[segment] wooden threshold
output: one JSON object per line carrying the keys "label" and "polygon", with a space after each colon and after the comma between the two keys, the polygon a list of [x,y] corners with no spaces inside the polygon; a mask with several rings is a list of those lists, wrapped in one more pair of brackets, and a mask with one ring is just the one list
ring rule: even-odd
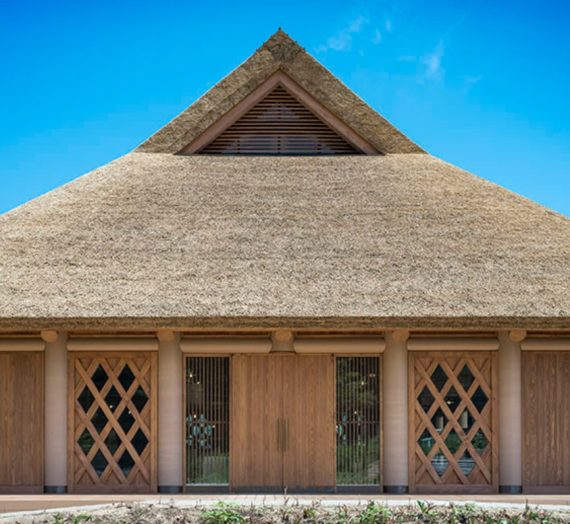
{"label": "wooden threshold", "polygon": [[442,485],[438,486],[432,485],[427,486],[417,485],[416,484],[413,495],[459,495],[466,494],[489,495],[497,494],[497,491],[494,486],[490,485]]}
{"label": "wooden threshold", "polygon": [[570,494],[570,485],[561,486],[557,485],[555,486],[523,486],[523,494],[529,494],[552,495],[563,495]]}
{"label": "wooden threshold", "polygon": [[22,486],[4,486],[0,485],[0,495],[25,495],[32,494],[30,495],[40,494],[44,493],[44,485]]}

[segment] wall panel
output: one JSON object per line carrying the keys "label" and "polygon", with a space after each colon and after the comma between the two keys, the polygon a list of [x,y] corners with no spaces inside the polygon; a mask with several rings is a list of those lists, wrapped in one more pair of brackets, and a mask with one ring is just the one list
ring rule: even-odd
{"label": "wall panel", "polygon": [[0,493],[41,493],[43,489],[43,435],[44,431],[43,400],[43,381],[44,371],[43,352],[0,352]]}
{"label": "wall panel", "polygon": [[524,351],[523,356],[523,490],[528,493],[570,493],[570,379],[570,352],[536,351]]}

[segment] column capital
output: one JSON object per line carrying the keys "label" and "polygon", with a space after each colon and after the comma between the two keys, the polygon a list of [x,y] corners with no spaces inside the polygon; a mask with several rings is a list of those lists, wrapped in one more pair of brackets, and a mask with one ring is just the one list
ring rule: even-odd
{"label": "column capital", "polygon": [[284,329],[279,329],[272,333],[271,337],[272,343],[272,347],[271,351],[278,352],[294,352],[294,334],[292,330]]}
{"label": "column capital", "polygon": [[514,329],[510,331],[508,335],[510,340],[514,342],[521,342],[525,339],[527,335],[527,331],[524,329]]}
{"label": "column capital", "polygon": [[173,330],[164,329],[161,329],[157,330],[156,335],[160,343],[171,343],[176,341],[177,335]]}
{"label": "column capital", "polygon": [[387,334],[387,338],[392,340],[396,342],[405,342],[409,339],[410,334],[409,330],[403,329],[394,329],[396,330],[388,331]]}
{"label": "column capital", "polygon": [[44,330],[40,332],[40,335],[43,341],[47,343],[53,343],[57,342],[61,334],[61,333],[55,330]]}

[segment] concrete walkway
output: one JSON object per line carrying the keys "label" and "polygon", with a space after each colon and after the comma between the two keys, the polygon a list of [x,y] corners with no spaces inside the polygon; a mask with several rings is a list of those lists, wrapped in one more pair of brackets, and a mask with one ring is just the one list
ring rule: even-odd
{"label": "concrete walkway", "polygon": [[430,496],[390,495],[291,495],[286,497],[282,495],[167,495],[163,496],[151,495],[0,495],[0,513],[23,512],[56,509],[68,509],[90,506],[99,508],[104,505],[119,503],[130,503],[137,502],[147,504],[186,506],[206,506],[214,504],[221,500],[238,505],[257,505],[310,504],[318,501],[324,505],[345,505],[364,504],[371,499],[390,506],[411,504],[419,500],[432,502],[436,504],[462,504],[473,502],[486,508],[501,507],[523,508],[527,505],[570,510],[570,495],[437,495]]}

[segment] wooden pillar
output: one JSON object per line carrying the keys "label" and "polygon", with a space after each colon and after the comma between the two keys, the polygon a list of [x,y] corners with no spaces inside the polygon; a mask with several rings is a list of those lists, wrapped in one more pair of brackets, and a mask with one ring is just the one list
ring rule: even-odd
{"label": "wooden pillar", "polygon": [[45,415],[44,460],[44,489],[46,493],[65,493],[67,489],[67,424],[68,402],[67,379],[68,374],[67,365],[67,334],[53,331],[44,331],[41,336],[46,343],[45,354],[45,397],[44,411]]}
{"label": "wooden pillar", "polygon": [[398,330],[387,334],[387,343],[383,359],[383,430],[384,442],[383,451],[384,461],[383,476],[384,492],[389,493],[408,493],[408,366],[407,345],[408,331]]}
{"label": "wooden pillar", "polygon": [[500,333],[499,364],[499,459],[500,466],[499,481],[500,485],[499,489],[501,493],[522,493],[522,401],[521,378],[521,342],[525,337],[526,333],[522,330],[514,330],[508,333]]}
{"label": "wooden pillar", "polygon": [[158,332],[160,344],[158,358],[158,479],[158,491],[164,493],[178,493],[182,491],[184,481],[183,454],[183,425],[184,421],[183,408],[183,381],[182,356],[179,343],[179,336],[169,331]]}

